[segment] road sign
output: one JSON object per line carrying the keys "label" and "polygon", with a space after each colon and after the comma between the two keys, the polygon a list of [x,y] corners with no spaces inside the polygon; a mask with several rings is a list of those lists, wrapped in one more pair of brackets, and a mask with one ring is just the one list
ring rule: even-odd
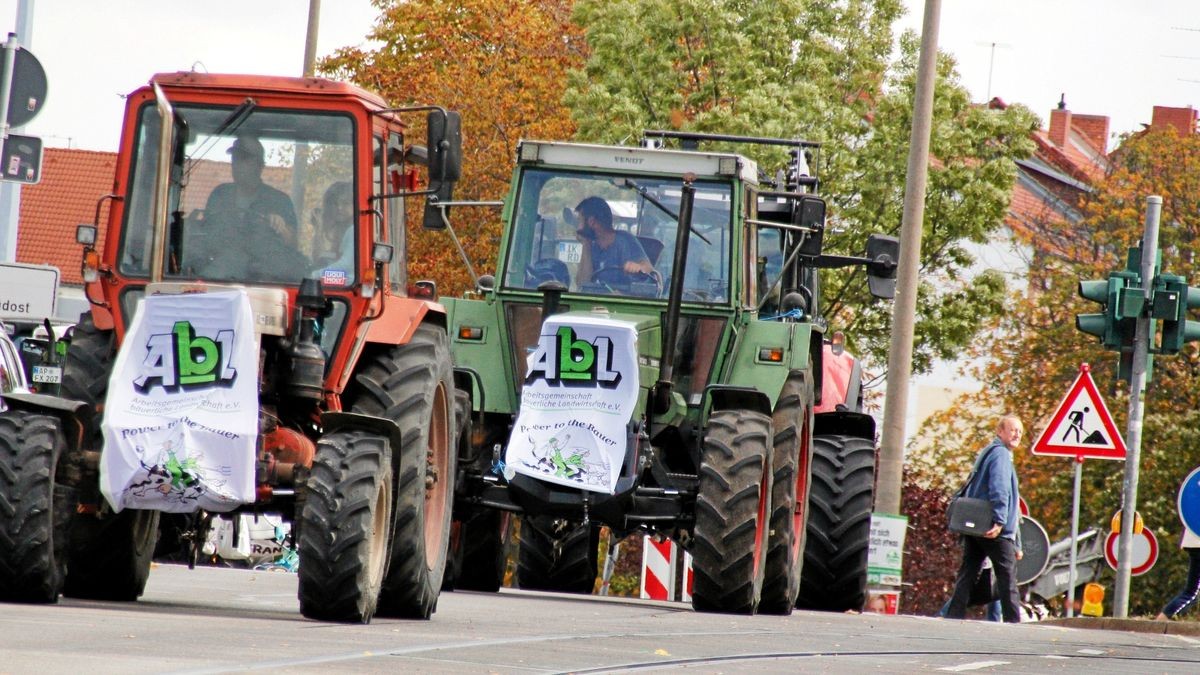
{"label": "road sign", "polygon": [[1023,558],[1016,563],[1016,576],[1018,584],[1026,584],[1034,580],[1044,572],[1049,560],[1049,538],[1044,528],[1035,520],[1027,516],[1022,516],[1020,524]]}
{"label": "road sign", "polygon": [[1191,471],[1179,489],[1177,500],[1177,506],[1180,519],[1187,528],[1193,532],[1200,532],[1200,466]]}
{"label": "road sign", "polygon": [[1067,394],[1060,403],[1049,424],[1043,431],[1032,448],[1034,454],[1068,456],[1079,458],[1125,459],[1127,451],[1124,441],[1118,432],[1110,414],[1091,377],[1088,364],[1081,364],[1079,374]]}
{"label": "road sign", "polygon": [[9,134],[0,147],[0,180],[32,184],[40,181],[40,170],[42,162],[43,151],[41,139],[37,137]]}
{"label": "road sign", "polygon": [[[1134,535],[1131,544],[1131,562],[1130,575],[1139,576],[1150,570],[1157,560],[1159,549],[1157,539],[1150,528],[1143,528],[1141,535]],[[1105,557],[1110,567],[1115,571],[1118,567],[1117,547],[1120,533],[1110,533],[1106,539],[1105,548]]]}
{"label": "road sign", "polygon": [[14,68],[9,95],[7,124],[13,128],[22,126],[34,118],[42,108],[45,102],[47,90],[47,80],[44,68],[33,54],[22,47],[18,47],[14,57]]}

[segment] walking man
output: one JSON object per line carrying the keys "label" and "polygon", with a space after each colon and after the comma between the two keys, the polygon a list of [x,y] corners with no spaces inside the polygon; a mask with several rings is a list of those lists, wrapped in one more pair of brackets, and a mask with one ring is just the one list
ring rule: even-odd
{"label": "walking man", "polygon": [[966,490],[966,496],[989,500],[992,507],[992,527],[982,536],[963,536],[963,560],[958,572],[955,587],[946,614],[948,618],[963,618],[973,588],[982,568],[984,558],[991,560],[996,577],[1003,621],[1015,623],[1020,622],[1020,610],[1016,577],[1016,563],[1022,556],[1019,539],[1019,486],[1012,460],[1012,450],[1019,445],[1023,432],[1023,425],[1015,415],[1005,414],[998,422],[995,439],[981,451],[976,460],[976,476]]}

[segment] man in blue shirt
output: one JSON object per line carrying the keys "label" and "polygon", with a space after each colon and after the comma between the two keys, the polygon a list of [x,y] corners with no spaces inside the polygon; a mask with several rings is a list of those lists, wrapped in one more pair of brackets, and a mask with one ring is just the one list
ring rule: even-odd
{"label": "man in blue shirt", "polygon": [[1004,622],[1020,622],[1020,608],[1016,578],[1016,561],[1022,557],[1019,540],[1019,486],[1012,460],[1012,449],[1018,446],[1023,434],[1023,424],[1014,414],[1002,416],[997,427],[997,437],[981,451],[976,461],[977,468],[975,476],[965,493],[967,497],[987,499],[992,505],[992,527],[983,536],[963,536],[963,559],[959,569],[953,594],[946,612],[947,618],[963,618],[972,589],[981,571],[984,558],[992,560]]}
{"label": "man in blue shirt", "polygon": [[585,256],[581,265],[579,279],[580,283],[609,283],[628,284],[634,274],[653,275],[654,269],[637,238],[628,232],[613,229],[612,209],[603,198],[592,196],[581,201],[574,210],[580,227],[577,232],[585,246]]}

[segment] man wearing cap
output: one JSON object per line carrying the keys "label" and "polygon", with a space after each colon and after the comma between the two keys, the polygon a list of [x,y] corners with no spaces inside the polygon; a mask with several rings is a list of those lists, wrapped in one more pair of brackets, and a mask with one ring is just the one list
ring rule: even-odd
{"label": "man wearing cap", "polygon": [[[264,148],[258,139],[249,135],[239,135],[228,150],[231,157],[233,182],[219,185],[210,194],[205,207],[205,221],[230,230],[229,234],[249,241],[248,249],[260,255],[269,251],[279,251],[283,258],[294,264],[299,262],[294,258],[301,255],[296,248],[297,218],[290,198],[283,192],[264,183],[262,177],[264,166]],[[305,260],[303,267],[307,270],[308,264]]]}

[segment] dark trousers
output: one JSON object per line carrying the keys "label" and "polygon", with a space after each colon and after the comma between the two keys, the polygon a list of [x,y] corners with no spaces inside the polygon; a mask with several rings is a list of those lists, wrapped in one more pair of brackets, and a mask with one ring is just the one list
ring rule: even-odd
{"label": "dark trousers", "polygon": [[1004,538],[989,539],[980,537],[963,536],[963,558],[958,573],[953,594],[946,612],[948,618],[964,618],[971,592],[980,574],[985,556],[992,561],[1003,618],[1004,622],[1020,623],[1020,610],[1015,571],[1016,561],[1015,556],[1016,550],[1014,541]]}
{"label": "dark trousers", "polygon": [[1189,548],[1185,549],[1189,556],[1189,569],[1186,583],[1183,590],[1163,607],[1162,613],[1169,618],[1173,618],[1194,602],[1200,594],[1200,548]]}

